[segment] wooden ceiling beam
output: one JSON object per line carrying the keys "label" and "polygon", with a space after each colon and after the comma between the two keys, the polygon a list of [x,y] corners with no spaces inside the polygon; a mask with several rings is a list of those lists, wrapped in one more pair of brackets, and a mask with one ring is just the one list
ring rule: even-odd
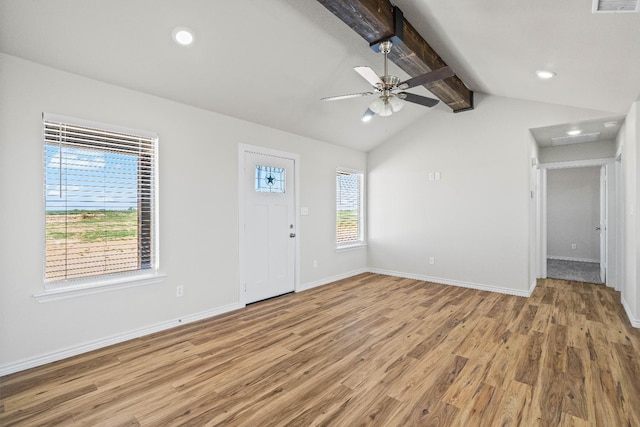
{"label": "wooden ceiling beam", "polygon": [[[370,44],[374,44],[383,40],[393,38],[398,32],[402,34],[403,44],[395,44],[389,55],[389,59],[412,77],[420,75],[447,65],[444,61],[407,20],[402,17],[402,31],[397,31],[394,25],[394,6],[387,0],[317,0],[324,6],[362,37]],[[426,84],[425,87],[456,112],[460,112],[473,109],[473,92],[456,76]]]}

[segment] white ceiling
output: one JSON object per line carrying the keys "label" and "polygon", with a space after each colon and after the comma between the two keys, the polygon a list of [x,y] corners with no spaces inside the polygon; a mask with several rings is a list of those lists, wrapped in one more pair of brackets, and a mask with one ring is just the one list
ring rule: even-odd
{"label": "white ceiling", "polygon": [[[5,0],[0,0],[0,51],[63,70],[305,136],[366,151],[431,113],[427,108],[408,103],[399,113],[364,124],[359,120],[371,99],[352,99],[328,103],[319,101],[320,97],[369,90],[368,84],[351,69],[356,65],[368,65],[382,74],[382,57],[370,50],[367,43],[315,0]],[[493,0],[395,0],[405,16],[472,90],[484,93],[603,111],[603,117],[624,116],[632,103],[640,97],[640,13],[591,14],[592,0],[541,0],[533,1]],[[194,29],[196,40],[192,46],[180,47],[171,40],[171,31],[179,25]],[[558,74],[552,81],[538,81],[533,71],[547,67]],[[392,64],[389,71],[403,79],[409,77]],[[423,87],[411,92],[431,96]],[[445,104],[434,108],[451,111]]]}
{"label": "white ceiling", "polygon": [[[606,117],[571,123],[565,123],[531,129],[531,132],[540,147],[578,143],[582,140],[589,140],[592,135],[598,141],[609,141],[613,143],[624,121],[625,116],[617,116],[613,117]],[[575,130],[581,133],[572,136],[566,133]]]}

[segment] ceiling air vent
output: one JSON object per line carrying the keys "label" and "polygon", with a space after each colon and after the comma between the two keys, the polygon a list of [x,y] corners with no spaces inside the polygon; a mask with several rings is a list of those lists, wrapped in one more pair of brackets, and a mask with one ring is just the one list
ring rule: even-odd
{"label": "ceiling air vent", "polygon": [[595,142],[599,140],[600,132],[584,134],[573,136],[567,136],[555,137],[551,138],[552,146],[566,145],[573,144],[582,143]]}
{"label": "ceiling air vent", "polygon": [[593,13],[604,13],[627,12],[640,12],[639,4],[640,4],[639,0],[593,0],[593,7],[592,9]]}

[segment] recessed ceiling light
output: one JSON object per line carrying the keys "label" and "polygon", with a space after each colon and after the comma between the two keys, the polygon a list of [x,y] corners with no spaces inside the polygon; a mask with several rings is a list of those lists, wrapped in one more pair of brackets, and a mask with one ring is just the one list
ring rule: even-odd
{"label": "recessed ceiling light", "polygon": [[172,31],[172,36],[175,42],[181,45],[186,46],[192,44],[194,40],[194,36],[193,31],[188,28],[184,27],[177,27]]}
{"label": "recessed ceiling light", "polygon": [[573,129],[575,130],[566,131],[567,135],[572,136],[576,136],[581,134],[582,132],[582,131],[578,129]]}
{"label": "recessed ceiling light", "polygon": [[552,78],[556,76],[556,73],[551,71],[545,70],[538,70],[537,69],[536,74],[540,79],[547,80]]}
{"label": "recessed ceiling light", "polygon": [[605,127],[609,128],[617,126],[618,122],[616,121],[612,121],[608,122],[605,122],[604,125]]}

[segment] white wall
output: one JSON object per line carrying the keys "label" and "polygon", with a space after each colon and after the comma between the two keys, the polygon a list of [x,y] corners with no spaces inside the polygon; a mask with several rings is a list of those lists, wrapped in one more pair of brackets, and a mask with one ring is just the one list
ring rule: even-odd
{"label": "white wall", "polygon": [[636,327],[640,327],[640,226],[640,215],[637,214],[640,212],[640,100],[634,103],[628,117],[634,124],[631,138],[635,138],[630,143],[634,148],[635,154],[633,158],[634,165],[633,169],[635,194],[630,197],[629,203],[636,206],[630,212],[629,223],[633,223],[633,229],[629,230],[633,237],[631,240],[635,245],[630,253],[627,260],[630,265],[635,266],[635,273],[630,278],[628,287],[635,288],[635,294],[636,300],[635,307],[632,308],[633,318]]}
{"label": "white wall", "polygon": [[534,289],[539,273],[539,267],[540,263],[539,256],[540,252],[538,247],[541,237],[541,233],[539,219],[541,207],[538,202],[540,194],[541,179],[538,166],[540,162],[540,148],[531,134],[529,137],[530,160],[529,169],[529,190],[530,194],[529,201],[529,261],[528,280],[530,284],[530,289]]}
{"label": "white wall", "polygon": [[621,283],[621,296],[623,304],[634,326],[640,327],[640,266],[638,259],[640,255],[640,219],[637,212],[640,207],[640,177],[638,170],[640,163],[640,101],[636,101],[631,107],[617,141],[617,147],[622,153],[621,171],[622,179],[621,188],[623,192],[622,208],[624,212],[621,216],[623,221],[621,233],[623,238],[623,248],[624,252],[622,261],[623,271]]}
{"label": "white wall", "polygon": [[575,144],[545,147],[540,148],[540,163],[562,162],[567,161],[596,159],[613,158],[615,154],[616,146],[615,141],[599,141],[599,142]]}
{"label": "white wall", "polygon": [[[369,201],[370,227],[369,266],[378,271],[393,271],[407,276],[525,295],[531,291],[533,237],[534,233],[530,223],[535,212],[532,208],[531,191],[534,187],[531,159],[534,154],[529,128],[606,116],[604,113],[500,97],[478,95],[476,110],[458,114],[435,109],[425,114],[423,120],[369,153]],[[441,181],[429,181],[428,172],[441,172]],[[429,257],[435,257],[435,264],[429,265]]]}
{"label": "white wall", "polygon": [[[600,249],[599,232],[595,230],[599,226],[600,218],[600,167],[583,167],[566,169],[548,169],[547,174],[547,245],[548,257],[593,262],[599,262],[600,256]],[[572,249],[572,244],[576,244],[576,249]]]}
{"label": "white wall", "polygon": [[[176,324],[178,320],[204,317],[238,306],[238,170],[238,143],[246,143],[299,154],[301,167],[301,205],[309,208],[310,215],[301,217],[299,232],[301,243],[301,287],[312,286],[367,269],[366,249],[339,253],[335,252],[335,168],[341,166],[366,171],[366,154],[272,129],[48,68],[0,53],[0,374],[20,369],[158,327]],[[32,295],[43,290],[44,218],[43,210],[42,111],[127,127],[159,132],[160,232],[160,266],[167,279],[160,284],[42,303],[36,302]],[[175,288],[184,285],[184,298],[175,298]],[[312,268],[313,260],[318,260],[318,268]]]}

